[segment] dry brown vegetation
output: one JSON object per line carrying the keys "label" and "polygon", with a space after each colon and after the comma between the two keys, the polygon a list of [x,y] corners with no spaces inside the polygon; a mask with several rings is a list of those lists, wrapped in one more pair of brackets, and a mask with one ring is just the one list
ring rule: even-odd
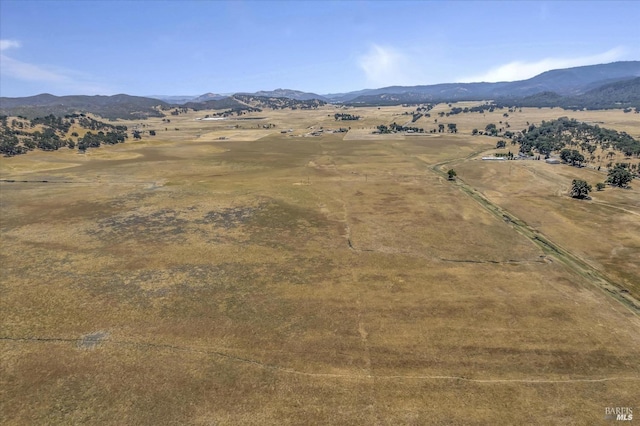
{"label": "dry brown vegetation", "polygon": [[[395,107],[348,109],[363,119],[349,123],[333,121],[334,106],[312,111],[266,111],[246,115],[256,120],[196,121],[204,112],[146,120],[144,130],[157,129],[157,136],[87,151],[36,152],[0,160],[1,184],[0,381],[0,417],[5,424],[601,424],[606,406],[637,407],[640,391],[640,318],[632,300],[640,298],[640,184],[634,181],[630,190],[607,188],[588,202],[566,197],[572,179],[602,182],[606,173],[532,161],[484,162],[477,158],[494,147],[497,137],[470,137],[471,130],[502,119],[502,112],[455,116],[437,121],[458,123],[458,135],[370,135],[375,125],[401,121],[409,108]],[[594,121],[640,138],[640,118],[617,111],[595,112],[526,109],[508,118],[514,129],[563,115]],[[310,132],[350,126],[351,132],[310,136]],[[626,294],[624,301],[602,288],[605,282]],[[562,250],[557,252],[533,241],[534,234]],[[453,166],[459,181],[449,182],[442,173]]]}

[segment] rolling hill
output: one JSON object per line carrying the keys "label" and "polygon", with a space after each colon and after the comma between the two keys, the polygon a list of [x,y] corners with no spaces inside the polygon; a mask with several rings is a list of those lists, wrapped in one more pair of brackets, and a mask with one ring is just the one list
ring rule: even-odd
{"label": "rolling hill", "polygon": [[302,101],[315,99],[327,102],[329,102],[329,99],[323,96],[313,93],[299,91],[295,90],[287,89],[277,89],[272,91],[260,91],[253,93],[237,93],[237,95],[245,95],[261,97],[278,98],[285,98]]}
{"label": "rolling hill", "polygon": [[516,105],[526,107],[561,107],[567,109],[591,109],[636,108],[640,109],[640,77],[604,84],[579,95],[571,96],[563,96],[555,92],[547,91],[521,98],[511,97],[500,98],[497,102],[503,105]]}
{"label": "rolling hill", "polygon": [[250,93],[240,93],[230,96],[208,93],[198,96],[163,96],[168,102],[155,98],[132,96],[122,94],[111,96],[57,96],[46,94],[21,98],[0,98],[0,115],[19,115],[31,118],[51,114],[62,115],[80,112],[88,112],[110,119],[138,119],[161,115],[160,109],[167,109],[172,106],[189,108],[197,110],[212,109],[245,110],[252,108],[306,108],[320,105],[327,102],[355,105],[395,105],[404,103],[445,102],[468,100],[492,100],[524,106],[561,106],[573,108],[623,108],[640,106],[640,93],[638,79],[640,75],[640,61],[628,61],[547,71],[527,80],[508,82],[447,83],[432,85],[398,86],[361,90],[347,93],[322,95],[288,89],[280,89]]}
{"label": "rolling hill", "polygon": [[86,96],[82,95],[70,96],[56,96],[49,94],[41,94],[36,96],[16,98],[0,97],[0,114],[4,115],[23,116],[29,118],[42,117],[50,114],[63,115],[83,112],[95,114],[108,119],[142,119],[153,116],[157,117],[163,115],[157,108],[168,107],[168,103],[155,99],[121,94],[110,96]]}

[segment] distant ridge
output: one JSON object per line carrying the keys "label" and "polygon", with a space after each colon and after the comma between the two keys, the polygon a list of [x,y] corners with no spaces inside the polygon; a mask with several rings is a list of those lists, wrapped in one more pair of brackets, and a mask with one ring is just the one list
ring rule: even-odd
{"label": "distant ridge", "polygon": [[233,112],[262,110],[263,108],[282,109],[288,108],[295,109],[307,109],[316,108],[325,104],[325,101],[314,98],[302,100],[279,96],[267,96],[252,94],[234,94],[233,96],[227,97],[221,99],[202,102],[189,102],[181,106],[183,107],[198,110],[217,109],[215,110],[224,109]]}
{"label": "distant ridge", "polygon": [[182,95],[150,95],[146,96],[143,96],[148,98],[157,99],[167,103],[176,105],[182,104],[193,100],[194,99],[198,98],[198,96]]}
{"label": "distant ridge", "polygon": [[270,91],[260,91],[253,93],[236,93],[236,95],[245,95],[266,97],[279,98],[287,98],[297,100],[311,100],[315,99],[327,102],[329,102],[329,99],[323,96],[313,93],[299,91],[295,90],[287,89],[278,89]]}
{"label": "distant ridge", "polygon": [[206,102],[212,100],[219,100],[228,97],[228,95],[224,95],[212,93],[204,93],[206,94],[192,96],[180,95],[176,96],[166,95],[156,95],[148,96],[149,98],[158,99],[173,105],[181,105],[190,102]]}
{"label": "distant ridge", "polygon": [[527,92],[553,91],[562,95],[579,95],[593,88],[604,84],[640,76],[640,61],[625,61],[603,64],[577,67],[547,71],[527,80],[513,82],[508,88],[513,96],[520,93],[532,94]]}
{"label": "distant ridge", "polygon": [[588,102],[592,104],[598,104],[605,108],[607,104],[615,103],[617,107],[635,107],[640,109],[640,77],[637,78],[610,83],[591,90],[579,96],[579,99],[584,102]]}
{"label": "distant ridge", "polygon": [[157,107],[168,107],[168,103],[155,99],[121,94],[110,96],[87,96],[83,95],[63,96],[55,96],[47,93],[34,96],[18,98],[0,97],[0,114],[7,115],[21,115],[29,118],[42,117],[50,114],[63,115],[81,112],[96,114],[108,119],[141,119],[154,116],[158,117],[162,115]]}
{"label": "distant ridge", "polygon": [[226,98],[228,96],[209,92],[209,93],[204,94],[197,97],[191,100],[191,102],[204,102],[212,100],[218,100]]}
{"label": "distant ridge", "polygon": [[224,97],[220,99],[213,99],[199,102],[194,100],[186,103],[180,106],[186,108],[190,108],[196,110],[204,110],[211,109],[215,110],[226,109],[243,109],[247,106],[233,97]]}
{"label": "distant ridge", "polygon": [[375,89],[368,89],[345,93],[321,95],[289,89],[280,89],[250,93],[239,92],[235,94],[269,97],[279,97],[300,100],[318,99],[327,102],[357,104],[395,104],[411,102],[426,102],[512,98],[522,98],[546,92],[552,92],[561,96],[576,96],[603,85],[631,79],[640,76],[640,61],[621,61],[612,63],[546,71],[530,79],[511,82],[489,83],[485,82],[463,83],[448,83],[432,85],[402,86],[391,86]]}
{"label": "distant ridge", "polygon": [[251,96],[277,98],[285,98],[304,101],[316,99],[329,102],[329,99],[323,96],[314,93],[304,92],[296,90],[286,89],[277,89],[272,91],[244,92],[239,92],[232,95],[225,95],[213,93],[207,93],[197,96],[170,96],[166,95],[152,96],[150,97],[162,100],[175,105],[191,103],[203,103],[211,101],[217,101],[230,98],[237,95],[240,96]]}
{"label": "distant ridge", "polygon": [[527,80],[491,83],[482,82],[474,83],[449,83],[433,85],[405,86],[394,86],[348,93],[331,95],[331,102],[360,103],[368,104],[375,103],[377,98],[382,102],[388,102],[388,96],[381,95],[404,95],[394,97],[399,102],[422,102],[495,99],[507,97],[512,98],[522,98],[544,92],[554,92],[559,95],[566,96],[572,96],[579,95],[607,83],[631,79],[640,76],[640,61],[626,61],[606,64],[594,65],[547,71]]}
{"label": "distant ridge", "polygon": [[579,95],[571,96],[562,96],[554,92],[544,92],[522,98],[508,98],[500,99],[499,103],[509,105],[513,105],[533,107],[561,107],[567,109],[590,109],[635,108],[640,109],[640,77],[619,81],[602,85]]}
{"label": "distant ridge", "polygon": [[[280,89],[250,93],[237,93],[231,96],[209,93],[198,96],[166,96],[162,99],[124,95],[102,96],[56,96],[49,94],[20,98],[0,98],[0,115],[20,115],[31,118],[50,114],[61,115],[79,112],[93,113],[109,119],[138,119],[162,115],[159,110],[179,106],[198,110],[211,109],[223,109],[244,110],[267,107],[279,108],[316,107],[326,102],[365,106],[370,105],[394,105],[406,103],[437,102],[450,102],[466,100],[492,100],[527,106],[561,106],[571,108],[623,108],[640,106],[640,96],[637,79],[640,75],[640,61],[625,61],[606,64],[593,65],[547,71],[527,80],[491,83],[484,82],[407,86],[392,86],[375,89],[368,89],[345,93],[322,95],[290,89]],[[285,98],[302,104],[287,103]]]}

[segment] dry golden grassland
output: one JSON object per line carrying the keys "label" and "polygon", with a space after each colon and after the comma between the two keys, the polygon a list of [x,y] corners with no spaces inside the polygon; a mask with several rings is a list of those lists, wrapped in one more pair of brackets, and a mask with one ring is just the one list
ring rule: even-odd
{"label": "dry golden grassland", "polygon": [[[566,197],[572,179],[583,178],[593,184],[606,178],[603,172],[531,161],[488,163],[478,159],[482,152],[492,152],[497,138],[470,136],[471,130],[502,119],[502,112],[454,116],[437,121],[458,123],[458,135],[371,135],[374,126],[408,120],[403,107],[349,109],[363,119],[355,122],[334,122],[334,106],[314,111],[266,111],[245,115],[256,120],[201,121],[203,111],[125,125],[157,130],[157,136],[87,151],[36,152],[0,160],[0,178],[31,182],[0,182],[1,277],[0,288],[0,416],[3,424],[571,424],[605,424],[605,407],[632,407],[640,413],[640,320],[637,309],[602,290],[604,279],[636,298],[640,296],[640,183],[627,190],[608,188],[584,202]],[[596,121],[640,138],[640,118],[620,112],[578,112],[538,109],[515,113],[508,119],[514,129],[563,115]],[[527,236],[530,230],[563,250],[547,250]],[[309,136],[312,131],[350,127],[351,132]],[[449,182],[441,172],[454,167],[460,180]],[[417,121],[416,126],[430,128],[435,116]]]}

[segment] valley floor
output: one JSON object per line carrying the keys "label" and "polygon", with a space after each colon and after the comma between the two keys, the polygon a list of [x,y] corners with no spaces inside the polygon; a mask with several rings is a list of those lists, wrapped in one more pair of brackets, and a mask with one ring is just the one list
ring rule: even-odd
{"label": "valley floor", "polygon": [[[636,302],[640,296],[640,186],[594,192],[591,202],[566,197],[572,179],[604,180],[604,173],[535,161],[482,162],[481,155],[495,146],[495,138],[469,136],[471,126],[480,127],[483,123],[460,123],[460,134],[384,137],[367,131],[382,119],[390,121],[399,109],[383,108],[345,134],[323,132],[322,136],[308,136],[312,129],[337,127],[330,111],[272,113],[275,129],[221,128],[228,123],[198,123],[190,116],[175,120],[180,131],[87,152],[33,153],[0,161],[1,278],[0,283],[0,416],[6,424],[605,424],[605,407],[637,407],[640,390],[640,318]],[[447,181],[448,168],[456,169],[459,180]],[[623,125],[640,130],[640,122]]]}

